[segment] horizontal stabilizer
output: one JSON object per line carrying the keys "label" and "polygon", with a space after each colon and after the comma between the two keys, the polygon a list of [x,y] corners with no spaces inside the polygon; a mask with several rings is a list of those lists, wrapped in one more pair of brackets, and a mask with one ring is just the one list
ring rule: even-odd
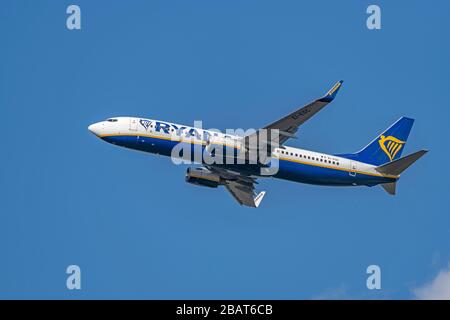
{"label": "horizontal stabilizer", "polygon": [[395,195],[396,191],[396,182],[389,182],[391,183],[387,183],[381,184],[381,185],[387,193],[391,195]]}
{"label": "horizontal stabilizer", "polygon": [[399,159],[380,166],[376,168],[377,171],[383,174],[395,175],[399,175],[400,174],[416,161],[421,157],[429,151],[425,150],[421,150],[419,151],[414,153],[406,156]]}

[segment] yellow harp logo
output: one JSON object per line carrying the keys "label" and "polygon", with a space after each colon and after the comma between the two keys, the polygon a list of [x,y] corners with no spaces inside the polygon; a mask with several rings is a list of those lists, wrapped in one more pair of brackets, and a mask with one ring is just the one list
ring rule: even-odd
{"label": "yellow harp logo", "polygon": [[378,142],[381,148],[386,154],[389,158],[391,162],[393,159],[400,150],[405,142],[398,139],[392,136],[388,136],[386,137],[382,134]]}

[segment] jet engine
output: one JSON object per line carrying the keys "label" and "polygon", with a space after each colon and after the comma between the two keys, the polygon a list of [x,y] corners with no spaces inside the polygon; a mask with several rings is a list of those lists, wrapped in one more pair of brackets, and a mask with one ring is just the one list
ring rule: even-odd
{"label": "jet engine", "polygon": [[197,185],[202,186],[213,188],[217,188],[221,183],[221,177],[204,168],[188,168],[186,174],[186,182]]}

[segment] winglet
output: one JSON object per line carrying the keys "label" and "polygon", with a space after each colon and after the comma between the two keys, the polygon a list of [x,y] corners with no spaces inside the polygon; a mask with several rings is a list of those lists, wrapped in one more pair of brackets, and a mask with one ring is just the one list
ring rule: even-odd
{"label": "winglet", "polygon": [[343,80],[340,80],[329,90],[325,96],[320,99],[318,101],[330,103],[328,102],[330,102],[334,99],[338,92],[341,86],[342,86]]}
{"label": "winglet", "polygon": [[265,191],[261,191],[254,199],[255,207],[258,208],[261,202],[264,197],[265,193]]}

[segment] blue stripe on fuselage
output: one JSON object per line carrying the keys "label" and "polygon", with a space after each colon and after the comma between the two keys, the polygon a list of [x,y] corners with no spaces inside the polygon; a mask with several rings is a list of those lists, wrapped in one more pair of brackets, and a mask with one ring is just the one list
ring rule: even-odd
{"label": "blue stripe on fuselage", "polygon": [[[379,176],[366,175],[358,172],[355,176],[351,176],[349,171],[341,170],[292,161],[283,159],[279,159],[278,166],[279,164],[278,172],[273,176],[276,178],[298,182],[311,184],[337,186],[358,185],[365,185],[372,186],[378,184],[396,181],[397,179]],[[173,147],[181,142],[156,137],[144,136],[119,135],[101,137],[105,141],[116,145],[128,148],[167,156],[171,156]],[[239,165],[239,171],[243,171],[249,174],[259,175],[259,167],[253,165],[236,164],[232,165],[223,165],[224,168],[228,168],[235,171]],[[195,161],[194,156],[196,153],[203,152],[204,146],[185,142],[186,146],[191,147],[191,161]]]}
{"label": "blue stripe on fuselage", "polygon": [[349,171],[341,170],[318,166],[315,165],[286,160],[280,160],[279,165],[279,171],[274,177],[286,180],[311,184],[337,186],[345,186],[357,184],[358,185],[366,185],[371,186],[381,183],[396,181],[396,180],[379,176],[366,175],[358,172],[355,176],[350,175]]}

